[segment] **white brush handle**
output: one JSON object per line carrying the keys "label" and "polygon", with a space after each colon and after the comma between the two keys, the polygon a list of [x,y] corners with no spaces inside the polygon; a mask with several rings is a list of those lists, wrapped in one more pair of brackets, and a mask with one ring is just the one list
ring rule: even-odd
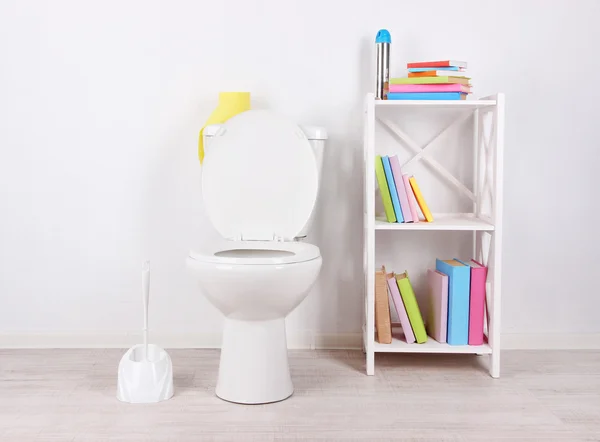
{"label": "white brush handle", "polygon": [[143,264],[142,271],[143,302],[144,316],[144,327],[143,331],[144,345],[144,349],[145,359],[148,360],[148,318],[149,296],[150,272],[149,261],[147,261]]}

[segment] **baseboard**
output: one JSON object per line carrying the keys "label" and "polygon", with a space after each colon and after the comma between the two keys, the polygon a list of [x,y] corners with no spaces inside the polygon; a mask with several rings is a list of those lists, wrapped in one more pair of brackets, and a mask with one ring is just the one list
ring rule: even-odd
{"label": "baseboard", "polygon": [[[0,349],[38,348],[128,348],[143,341],[141,333],[83,332],[39,332],[33,333],[15,332],[9,333],[0,333]],[[305,332],[288,332],[287,336],[288,348],[293,349],[360,349],[362,336],[358,333],[332,334]],[[150,342],[165,348],[220,348],[221,342],[221,333],[150,333]]]}
{"label": "baseboard", "polygon": [[501,349],[524,350],[600,350],[600,333],[578,334],[542,334],[520,333],[517,334],[507,333],[501,336]]}
{"label": "baseboard", "polygon": [[[38,348],[128,348],[143,341],[140,333],[80,332],[43,333],[4,332],[0,334],[0,348],[5,349]],[[511,334],[502,334],[501,349],[512,350],[582,350],[587,349],[600,350],[600,333],[584,334]],[[344,333],[340,334],[328,333],[292,332],[287,335],[289,349],[362,349],[362,333]],[[221,342],[221,333],[157,333],[151,335],[151,342],[164,348],[220,348]]]}

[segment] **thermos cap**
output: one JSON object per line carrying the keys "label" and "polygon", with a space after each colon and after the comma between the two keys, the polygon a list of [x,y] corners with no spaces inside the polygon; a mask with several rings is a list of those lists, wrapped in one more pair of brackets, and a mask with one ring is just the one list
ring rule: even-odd
{"label": "thermos cap", "polygon": [[391,43],[391,37],[389,31],[385,29],[382,29],[378,31],[376,38],[376,43]]}

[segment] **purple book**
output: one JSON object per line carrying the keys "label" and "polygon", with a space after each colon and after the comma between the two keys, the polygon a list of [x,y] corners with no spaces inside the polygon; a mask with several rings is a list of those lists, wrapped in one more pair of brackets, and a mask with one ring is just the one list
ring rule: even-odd
{"label": "purple book", "polygon": [[415,197],[412,187],[409,181],[410,176],[404,173],[403,177],[404,183],[408,198],[410,208],[410,212],[414,223],[420,222],[419,219],[416,207],[417,207],[417,203]]}
{"label": "purple book", "polygon": [[392,299],[405,336],[406,342],[410,344],[415,342],[415,336],[412,329],[403,301],[401,297],[395,277],[393,273],[386,275],[388,286],[390,290]]}

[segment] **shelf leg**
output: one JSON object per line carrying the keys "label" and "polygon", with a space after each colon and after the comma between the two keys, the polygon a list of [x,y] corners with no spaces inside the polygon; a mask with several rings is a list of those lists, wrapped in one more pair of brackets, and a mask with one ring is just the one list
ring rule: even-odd
{"label": "shelf leg", "polygon": [[375,302],[375,221],[375,187],[374,183],[375,173],[374,155],[375,153],[375,112],[374,99],[371,97],[366,103],[364,128],[365,130],[365,163],[366,169],[364,186],[365,190],[364,201],[366,211],[364,243],[365,271],[365,296],[366,300],[365,311],[365,316],[366,329],[363,335],[365,338],[364,346],[366,347],[366,369],[367,375],[374,376],[375,358],[374,346],[375,338],[374,334],[375,326],[375,316],[374,312]]}
{"label": "shelf leg", "polygon": [[496,351],[489,355],[490,359],[490,373],[491,377],[495,378],[499,378],[500,376],[500,352]]}
{"label": "shelf leg", "polygon": [[367,351],[366,357],[366,361],[367,375],[372,376],[374,375],[375,363],[375,352],[373,351]]}
{"label": "shelf leg", "polygon": [[501,294],[502,252],[502,223],[503,201],[503,162],[504,140],[504,95],[498,93],[496,111],[494,115],[493,148],[493,162],[494,166],[493,181],[493,217],[495,224],[495,229],[493,233],[493,253],[492,257],[493,267],[493,295],[492,299],[493,303],[492,310],[492,326],[491,341],[492,353],[490,357],[490,373],[493,378],[498,378],[500,375],[500,351],[501,347],[500,340],[501,326],[500,328],[501,314]]}

